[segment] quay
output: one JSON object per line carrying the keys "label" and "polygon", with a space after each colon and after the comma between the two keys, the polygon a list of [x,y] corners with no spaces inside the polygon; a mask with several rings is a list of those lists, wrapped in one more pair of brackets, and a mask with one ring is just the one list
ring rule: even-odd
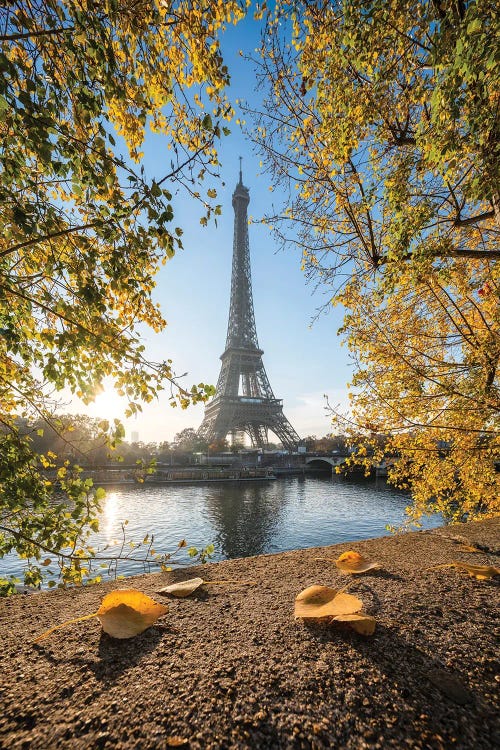
{"label": "quay", "polygon": [[[151,470],[144,466],[117,464],[95,465],[81,467],[81,479],[92,479],[94,484],[100,486],[112,486],[146,484],[196,483],[222,481],[241,481],[272,480],[282,476],[302,476],[323,474],[329,476],[336,473],[338,467],[344,467],[348,454],[333,455],[324,453],[292,454],[259,454],[251,453],[247,456],[225,454],[210,456],[198,456],[195,463],[191,457],[181,462],[159,463]],[[378,477],[386,477],[389,460],[373,466],[372,474]],[[48,479],[57,482],[57,468],[43,472]],[[357,473],[356,469],[351,468],[348,473]],[[364,474],[364,469],[359,469],[358,473]]]}
{"label": "quay", "polygon": [[[489,520],[327,547],[225,561],[186,570],[140,576],[99,585],[0,600],[0,623],[2,628],[0,746],[14,750],[88,750],[154,750],[179,746],[193,750],[315,750],[342,749],[489,750],[497,745],[499,725],[497,669],[498,587],[496,580],[479,581],[452,568],[436,568],[456,560],[482,565],[498,565],[499,520]],[[33,639],[55,624],[97,611],[104,594],[117,588],[135,588],[162,602],[168,601],[157,592],[167,584],[196,576],[209,580],[252,580],[256,585],[206,586],[186,599],[169,599],[167,615],[134,639],[117,641],[103,634],[97,619],[76,623],[35,645]],[[378,623],[371,638],[325,624],[308,625],[293,619],[294,599],[301,590],[315,583],[341,588],[347,583]],[[380,569],[348,581],[328,560],[351,548],[382,565]],[[466,543],[480,550],[476,553],[460,551]]]}

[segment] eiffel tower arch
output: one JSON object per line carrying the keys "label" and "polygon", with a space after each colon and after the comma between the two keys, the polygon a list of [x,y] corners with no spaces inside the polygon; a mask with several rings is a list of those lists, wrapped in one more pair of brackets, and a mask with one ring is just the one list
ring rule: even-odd
{"label": "eiffel tower arch", "polygon": [[234,228],[231,290],[226,346],[220,358],[222,363],[214,397],[206,406],[204,418],[197,434],[209,441],[226,438],[229,432],[241,431],[248,435],[253,446],[263,448],[268,445],[268,431],[273,432],[288,450],[296,449],[300,438],[283,413],[282,400],[275,398],[263,364],[263,350],[259,347],[256,329],[252,294],[247,209],[250,200],[249,191],[242,183],[241,158],[239,180],[232,197],[232,203],[235,215]]}

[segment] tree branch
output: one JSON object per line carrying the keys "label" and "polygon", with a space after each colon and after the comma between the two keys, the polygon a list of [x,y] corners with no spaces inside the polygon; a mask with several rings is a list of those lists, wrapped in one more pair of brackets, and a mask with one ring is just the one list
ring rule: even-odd
{"label": "tree branch", "polygon": [[457,227],[466,226],[477,223],[486,219],[495,217],[495,210],[490,210],[477,215],[472,217],[463,218],[463,219],[459,216],[454,220],[453,225]]}
{"label": "tree branch", "polygon": [[68,31],[74,31],[74,26],[69,27],[54,29],[47,29],[35,31],[31,31],[19,33],[8,35],[4,35],[0,36],[0,42],[7,41],[16,41],[36,37],[52,35],[57,35],[62,34]]}
{"label": "tree branch", "polygon": [[[108,219],[100,219],[91,223],[69,228],[44,236],[35,238],[16,245],[10,248],[0,251],[0,259],[5,256],[27,247],[59,237],[105,225],[110,223],[114,220],[112,216]],[[188,156],[185,160],[157,182],[157,185],[161,185],[168,179],[172,179],[188,165],[200,155],[204,148],[200,147],[192,154]],[[149,187],[142,197],[131,206],[128,215],[131,215],[134,210],[141,207],[148,197],[149,191]],[[213,144],[213,138],[208,142]]]}
{"label": "tree branch", "polygon": [[100,220],[87,224],[65,229],[40,237],[35,238],[18,244],[10,248],[8,248],[0,252],[0,258],[25,248],[59,237],[94,228],[97,226],[102,225],[111,221],[111,219],[106,220]]}
{"label": "tree branch", "polygon": [[[447,258],[487,259],[500,259],[500,250],[462,250],[458,249],[445,252],[439,251],[432,252],[429,257],[446,259]],[[401,260],[406,261],[410,261],[413,257],[413,253],[407,253],[401,257]],[[378,260],[378,266],[386,264],[390,260],[386,257],[380,257]]]}

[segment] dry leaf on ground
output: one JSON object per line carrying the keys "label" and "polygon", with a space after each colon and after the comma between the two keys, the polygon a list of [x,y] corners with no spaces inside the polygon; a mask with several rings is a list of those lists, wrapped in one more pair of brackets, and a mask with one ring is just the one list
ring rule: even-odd
{"label": "dry leaf on ground", "polygon": [[359,634],[368,636],[374,633],[376,626],[376,620],[372,616],[361,613],[352,613],[354,614],[339,615],[333,618],[333,622],[341,622],[345,623]]}
{"label": "dry leaf on ground", "polygon": [[198,577],[169,585],[157,591],[158,594],[170,594],[176,597],[183,598],[188,596],[192,593],[204,583],[203,579]]}
{"label": "dry leaf on ground", "polygon": [[482,550],[479,549],[471,545],[462,545],[456,549],[460,552],[471,553],[482,553]]}
{"label": "dry leaf on ground", "polygon": [[344,623],[361,635],[371,635],[375,632],[376,622],[374,618],[361,612],[363,604],[359,598],[326,586],[312,585],[301,592],[295,599],[295,618],[300,618],[312,621],[327,621],[331,623],[338,622]]}
{"label": "dry leaf on ground", "polygon": [[298,594],[295,600],[295,618],[301,618],[311,620],[320,620],[329,619],[336,616],[350,614],[360,611],[363,606],[362,601],[354,596],[326,586],[316,585],[312,585]]}
{"label": "dry leaf on ground", "polygon": [[167,747],[185,747],[189,744],[189,740],[190,739],[176,735],[172,736],[166,738],[166,743]]}
{"label": "dry leaf on ground", "polygon": [[115,638],[124,639],[132,637],[139,634],[152,625],[160,617],[168,611],[168,606],[156,603],[151,597],[130,588],[129,590],[120,590],[112,592],[103,599],[101,606],[96,614],[102,625],[104,632]]}
{"label": "dry leaf on ground", "polygon": [[500,574],[500,568],[494,567],[493,566],[473,565],[457,561],[452,561],[452,562],[435,566],[429,569],[437,569],[451,567],[467,572],[470,576],[475,578],[478,580],[485,580],[490,579]]}
{"label": "dry leaf on ground", "polygon": [[148,596],[136,590],[129,589],[114,591],[105,596],[98,611],[88,615],[66,621],[51,628],[36,638],[35,643],[43,640],[53,632],[68,625],[96,617],[100,620],[104,632],[117,639],[124,639],[132,637],[141,633],[168,611],[168,607],[157,603]]}
{"label": "dry leaf on ground", "polygon": [[474,577],[478,580],[483,580],[490,579],[497,575],[500,575],[500,568],[498,568],[491,566],[473,565],[457,561],[453,561],[452,565],[456,568],[466,571],[471,577]]}
{"label": "dry leaf on ground", "polygon": [[350,550],[340,555],[335,561],[336,566],[344,573],[351,574],[359,574],[381,568],[380,563],[376,562],[370,562],[356,551]]}
{"label": "dry leaf on ground", "polygon": [[230,584],[251,585],[255,585],[256,581],[224,580],[218,580],[208,581],[198,577],[169,585],[158,590],[157,593],[162,594],[169,594],[179,598],[184,598],[188,596],[202,585],[223,585]]}

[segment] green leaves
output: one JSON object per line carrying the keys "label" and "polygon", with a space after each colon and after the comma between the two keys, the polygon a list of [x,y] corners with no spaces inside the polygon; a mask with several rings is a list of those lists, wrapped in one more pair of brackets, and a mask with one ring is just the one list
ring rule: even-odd
{"label": "green leaves", "polygon": [[6,113],[7,113],[9,109],[9,105],[5,98],[2,96],[0,96],[0,118],[3,118]]}
{"label": "green leaves", "polygon": [[[61,479],[61,487],[73,505],[73,512],[63,512],[64,507],[53,502],[52,487],[42,472],[43,467],[38,463],[28,440],[13,429],[8,433],[0,433],[0,489],[3,533],[0,537],[0,557],[14,550],[28,560],[23,583],[35,587],[39,586],[46,574],[43,570],[56,563],[57,573],[65,583],[79,582],[86,569],[80,565],[77,558],[58,552],[70,544],[75,544],[77,549],[84,544],[88,534],[84,527],[93,523],[100,508],[98,493],[93,493],[91,481],[83,482],[77,469]],[[53,556],[47,558],[47,551],[54,552]]]}
{"label": "green leaves", "polygon": [[473,34],[482,30],[482,24],[480,18],[476,18],[470,22],[467,26],[467,34]]}
{"label": "green leaves", "polygon": [[153,182],[151,188],[151,195],[155,197],[158,197],[162,195],[162,191],[159,185],[154,181]]}
{"label": "green leaves", "polygon": [[[2,201],[1,206],[0,278],[7,278],[5,308],[14,311],[19,341],[11,337],[0,345],[1,352],[21,354],[28,369],[34,364],[57,389],[67,387],[85,397],[104,376],[124,369],[135,393],[152,395],[163,380],[168,379],[184,404],[190,398],[174,383],[171,371],[160,378],[142,355],[130,329],[141,322],[158,331],[165,323],[152,298],[154,276],[160,264],[181,247],[181,227],[170,233],[166,227],[174,218],[171,192],[164,186],[168,175],[180,186],[186,177],[191,191],[191,172],[201,174],[208,163],[215,166],[211,115],[201,112],[196,99],[164,116],[165,92],[170,102],[173,76],[183,86],[183,59],[188,70],[196,64],[198,83],[210,80],[213,104],[228,116],[231,110],[223,106],[222,88],[228,77],[221,58],[208,51],[223,23],[240,16],[238,3],[229,2],[223,10],[212,6],[210,26],[203,19],[206,8],[194,3],[187,14],[184,6],[145,10],[145,20],[131,32],[126,15],[118,14],[106,3],[98,14],[62,0],[35,12],[25,8],[12,8],[5,33],[13,38],[2,45],[1,60],[5,75],[0,83],[0,115],[10,120],[3,126],[0,159]],[[133,158],[138,160],[147,118],[179,155],[185,147],[189,156],[166,162],[163,176],[147,181],[143,168],[136,169],[115,152],[117,132]],[[68,33],[28,36],[33,29],[60,27],[62,14]],[[22,390],[21,368],[11,364],[7,380]],[[170,55],[183,35],[192,42],[181,45],[174,63]],[[200,25],[193,26],[194,15],[200,16]],[[29,347],[34,336],[38,346]],[[131,66],[130,48],[135,50]],[[55,324],[63,331],[54,334]]]}
{"label": "green leaves", "polygon": [[[209,390],[184,388],[174,379],[172,367],[150,362],[134,329],[145,324],[157,332],[166,324],[153,296],[157,269],[181,247],[182,228],[168,229],[174,218],[172,195],[184,186],[192,199],[194,177],[218,166],[213,140],[220,135],[216,121],[230,119],[233,113],[223,91],[228,81],[217,38],[224,25],[243,17],[244,2],[141,3],[139,16],[107,0],[98,9],[65,0],[41,4],[14,4],[5,15],[0,58],[0,272],[0,409],[3,473],[0,477],[0,515],[11,500],[20,511],[1,539],[4,550],[16,549],[30,558],[29,582],[38,586],[45,566],[38,564],[43,544],[55,550],[73,546],[81,529],[95,528],[100,495],[69,469],[58,467],[60,481],[72,507],[69,517],[50,503],[53,490],[40,475],[40,462],[53,463],[53,459],[38,458],[16,430],[16,415],[52,417],[52,406],[46,394],[68,389],[88,404],[107,375],[115,380],[118,389],[128,397],[128,414],[138,413],[141,402],[149,402],[168,385],[174,402],[183,406],[208,398]],[[146,126],[163,136],[164,149],[156,158],[154,174],[146,175],[141,152]],[[80,582],[85,568],[61,559],[64,582]],[[99,425],[113,448],[124,438],[123,425]],[[213,115],[206,114],[206,104],[190,90],[204,90]]]}

